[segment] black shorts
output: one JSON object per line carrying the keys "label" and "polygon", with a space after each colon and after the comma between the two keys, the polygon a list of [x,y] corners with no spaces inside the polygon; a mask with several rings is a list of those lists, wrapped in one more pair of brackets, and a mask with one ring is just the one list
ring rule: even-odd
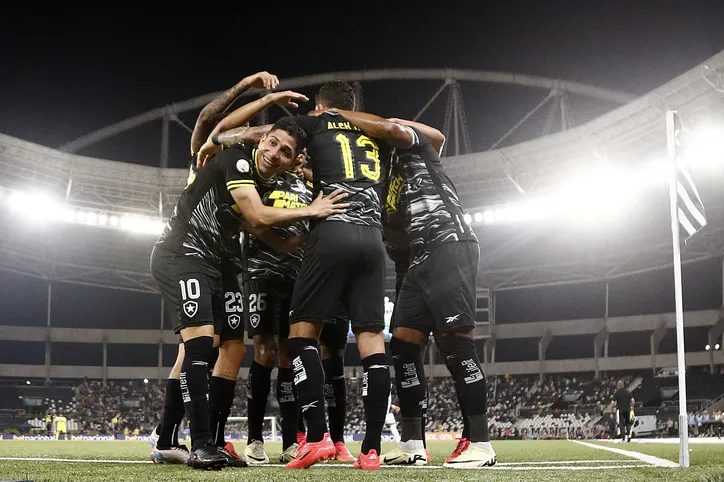
{"label": "black shorts", "polygon": [[278,336],[283,339],[289,336],[289,314],[294,282],[278,279],[268,278],[244,279],[243,291],[246,297],[246,307],[245,316],[248,333],[248,337],[252,338],[257,335],[271,335]]}
{"label": "black shorts", "polygon": [[151,255],[151,272],[159,287],[165,302],[176,310],[177,322],[174,326],[174,332],[179,333],[184,328],[214,324],[214,333],[220,336],[222,341],[243,339],[244,326],[243,321],[243,301],[234,266],[230,264],[228,268],[220,268],[196,256],[188,256],[177,254],[160,247],[155,247]]}
{"label": "black shorts", "polygon": [[348,314],[353,330],[381,331],[384,327],[385,250],[380,229],[375,227],[334,221],[321,222],[311,231],[293,294],[291,323],[301,321],[334,323],[337,317],[338,305],[341,304]]}
{"label": "black shorts", "polygon": [[410,269],[406,275],[396,301],[393,320],[391,328],[402,327],[414,329],[425,333],[438,332],[466,331],[475,327],[476,293],[476,280],[479,251],[478,243],[465,241],[442,244],[433,250],[427,259]]}

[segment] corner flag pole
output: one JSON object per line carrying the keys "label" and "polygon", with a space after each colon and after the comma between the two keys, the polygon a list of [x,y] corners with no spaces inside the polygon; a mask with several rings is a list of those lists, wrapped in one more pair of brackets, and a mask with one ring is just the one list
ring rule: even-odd
{"label": "corner flag pole", "polygon": [[668,159],[670,163],[670,176],[669,183],[671,226],[672,233],[674,278],[677,351],[679,395],[679,462],[681,467],[690,467],[690,461],[688,443],[688,425],[686,387],[686,374],[683,319],[683,298],[680,237],[677,210],[677,152],[675,126],[676,111],[668,110],[666,116],[667,138],[667,145]]}

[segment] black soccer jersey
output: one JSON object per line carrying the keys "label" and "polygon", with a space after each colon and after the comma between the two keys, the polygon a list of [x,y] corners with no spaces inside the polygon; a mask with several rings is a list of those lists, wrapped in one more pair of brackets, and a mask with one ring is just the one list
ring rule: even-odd
{"label": "black soccer jersey", "polygon": [[228,148],[212,158],[204,167],[197,171],[190,171],[187,187],[181,194],[173,213],[155,245],[176,253],[191,256],[198,256],[216,264],[230,260],[236,260],[240,257],[239,236],[242,218],[230,192],[234,189],[246,186],[255,186],[261,197],[271,189],[276,179],[264,179],[257,170],[258,149],[240,144]]}
{"label": "black soccer jersey", "polygon": [[[278,253],[263,242],[251,236],[245,252],[247,260],[247,269],[251,279],[264,278],[269,278],[292,281],[296,279],[298,274],[303,252],[301,248],[293,253]],[[303,180],[299,179],[294,173],[286,172],[279,175],[275,184],[262,198],[265,205],[277,208],[291,209],[308,205],[313,201],[311,186]],[[299,221],[288,226],[282,227],[272,227],[271,229],[283,238],[305,235],[309,229],[309,221]]]}
{"label": "black soccer jersey", "polygon": [[404,230],[409,235],[411,256],[410,267],[419,264],[427,258],[432,250],[444,243],[458,241],[477,241],[477,237],[470,226],[464,220],[464,213],[452,181],[444,172],[441,160],[429,140],[416,129],[412,129],[417,137],[414,144],[410,149],[398,149],[390,171],[384,206],[386,218],[393,218],[395,214],[402,214]]}
{"label": "black soccer jersey", "polygon": [[325,112],[317,117],[301,116],[297,118],[306,130],[310,138],[307,148],[310,157],[313,174],[315,195],[321,190],[326,195],[337,189],[341,189],[349,194],[347,201],[351,205],[345,213],[332,215],[324,219],[330,221],[341,221],[357,224],[381,227],[380,202],[381,189],[388,160],[388,149],[364,134],[341,115],[333,112]]}
{"label": "black soccer jersey", "polygon": [[614,395],[614,400],[616,401],[617,409],[620,411],[625,411],[625,413],[628,413],[630,409],[630,401],[632,397],[631,393],[625,388],[621,388],[616,391]]}

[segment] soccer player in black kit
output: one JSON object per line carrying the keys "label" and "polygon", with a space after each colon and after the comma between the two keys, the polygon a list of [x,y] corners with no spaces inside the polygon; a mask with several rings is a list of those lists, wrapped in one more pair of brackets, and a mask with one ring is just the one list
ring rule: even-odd
{"label": "soccer player in black kit", "polygon": [[[238,288],[228,291],[225,280],[229,262],[239,258],[238,234],[243,221],[256,230],[278,224],[343,212],[345,204],[334,204],[344,197],[337,195],[317,199],[309,207],[293,210],[274,209],[263,205],[261,197],[274,181],[274,175],[290,168],[306,141],[306,134],[292,118],[284,118],[277,122],[256,148],[235,145],[214,157],[204,168],[199,170],[181,196],[172,215],[151,256],[151,270],[166,301],[177,309],[179,321],[174,329],[183,339],[185,353],[180,378],[181,392],[191,428],[192,448],[187,464],[195,468],[221,468],[227,464],[227,459],[217,446],[210,430],[208,366],[212,359],[215,341],[214,336],[228,322],[225,304],[240,304],[241,298]],[[219,366],[238,367],[244,354],[243,327],[234,322],[236,333],[230,338],[222,341],[215,372]],[[227,293],[233,293],[233,299],[223,299]]]}
{"label": "soccer player in black kit", "polygon": [[[188,459],[188,448],[178,442],[178,428],[184,416],[184,408],[180,384],[180,375],[184,357],[184,345],[180,342],[176,360],[167,380],[164,403],[160,421],[149,439],[152,447],[151,459],[155,463],[186,463]],[[244,78],[229,89],[220,94],[202,109],[197,119],[190,141],[191,156],[195,157],[207,137],[218,123],[225,115],[224,111],[242,94],[250,88],[273,89],[278,85],[278,77],[267,72],[259,72]],[[230,409],[232,401],[229,389],[230,382],[237,380],[232,368],[226,380],[218,376],[212,376],[210,383],[210,405],[212,412],[212,425],[214,425],[214,413],[225,413]],[[220,450],[226,454],[230,464],[241,466],[246,465],[236,453],[231,443],[223,443]],[[234,280],[231,267],[223,278],[229,280],[226,284],[231,291],[225,291],[225,296],[237,299],[240,295],[237,284]],[[225,306],[230,322],[229,327],[223,331],[227,332],[235,330],[234,322],[238,317],[236,310],[240,307],[229,302]],[[188,185],[192,182],[195,176],[195,158],[189,172]],[[278,95],[263,97],[267,102],[278,101],[282,98]],[[230,333],[223,333],[225,339],[236,338]],[[260,110],[265,106],[257,104]],[[233,396],[233,386],[230,392]]]}
{"label": "soccer player in black kit", "polygon": [[617,383],[617,389],[611,402],[611,410],[617,410],[618,427],[622,442],[630,442],[631,438],[631,432],[634,420],[634,416],[635,400],[629,390],[625,388],[624,382],[620,379]]}
{"label": "soccer player in black kit", "polygon": [[[366,432],[360,455],[354,467],[369,470],[379,469],[380,440],[385,418],[390,387],[390,378],[383,334],[384,322],[384,246],[382,241],[380,196],[385,167],[379,144],[337,114],[324,112],[317,116],[302,116],[297,118],[310,138],[307,148],[311,157],[315,192],[331,192],[339,188],[348,194],[349,210],[343,214],[331,216],[312,227],[292,299],[291,329],[288,347],[294,370],[295,384],[307,427],[307,443],[287,468],[305,468],[335,455],[335,448],[328,435],[324,409],[324,373],[320,359],[318,343],[323,323],[334,323],[340,301],[349,316],[357,341],[363,367],[362,395],[365,410]],[[316,109],[323,111],[331,108],[354,109],[355,101],[353,90],[346,82],[336,81],[322,86],[316,97]]]}
{"label": "soccer player in black kit", "polygon": [[421,422],[426,394],[426,382],[421,351],[431,332],[435,334],[446,365],[454,380],[464,422],[463,434],[457,448],[444,464],[448,468],[475,468],[495,465],[496,456],[489,439],[487,416],[485,375],[474,345],[477,267],[479,258],[478,240],[472,229],[464,220],[464,213],[453,184],[444,172],[438,152],[445,138],[439,131],[423,124],[400,120],[393,122],[369,114],[341,111],[341,115],[367,134],[397,147],[391,168],[384,205],[387,219],[401,216],[404,234],[386,228],[387,242],[410,248],[410,264],[399,291],[395,306],[393,337],[390,343],[402,416],[402,441],[399,449],[383,456],[384,463],[424,465],[427,461]]}

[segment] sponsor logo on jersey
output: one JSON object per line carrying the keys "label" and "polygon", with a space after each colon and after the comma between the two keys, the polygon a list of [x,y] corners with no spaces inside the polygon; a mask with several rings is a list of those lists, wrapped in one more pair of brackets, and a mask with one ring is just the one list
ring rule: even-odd
{"label": "sponsor logo on jersey", "polygon": [[183,304],[183,309],[186,316],[191,317],[191,318],[195,316],[198,310],[198,306],[197,302],[193,301],[188,301]]}
{"label": "sponsor logo on jersey", "polygon": [[235,329],[239,326],[241,321],[241,317],[237,314],[233,314],[228,316],[228,322],[231,329]]}
{"label": "sponsor logo on jersey", "polygon": [[250,316],[250,323],[253,328],[257,328],[259,324],[260,320],[260,315],[255,313]]}
{"label": "sponsor logo on jersey", "polygon": [[239,159],[236,163],[236,168],[240,173],[245,174],[249,172],[250,170],[250,165],[248,161],[244,159]]}

